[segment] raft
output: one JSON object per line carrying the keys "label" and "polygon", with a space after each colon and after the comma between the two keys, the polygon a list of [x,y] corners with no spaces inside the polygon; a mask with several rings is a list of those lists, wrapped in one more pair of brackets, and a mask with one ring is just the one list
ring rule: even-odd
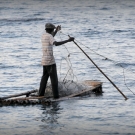
{"label": "raft", "polygon": [[74,97],[86,96],[92,94],[101,94],[103,93],[102,88],[102,82],[98,81],[88,80],[86,80],[82,83],[87,86],[87,88],[82,90],[73,92],[73,93],[66,96],[60,96],[60,98],[56,99],[54,99],[51,95],[45,94],[45,96],[39,96],[33,95],[33,93],[37,93],[39,91],[37,90],[27,91],[27,92],[11,95],[4,97],[0,97],[0,104],[1,106],[14,105],[29,105],[42,104],[49,105],[55,102],[59,102],[64,100],[68,100]]}

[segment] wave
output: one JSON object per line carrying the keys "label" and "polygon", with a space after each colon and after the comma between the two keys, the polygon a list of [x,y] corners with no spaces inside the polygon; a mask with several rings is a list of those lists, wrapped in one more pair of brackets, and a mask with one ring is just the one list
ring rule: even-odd
{"label": "wave", "polygon": [[112,32],[118,33],[125,32],[129,32],[131,30],[115,30]]}
{"label": "wave", "polygon": [[17,18],[13,19],[0,19],[0,22],[24,22],[37,21],[41,21],[46,19],[43,18]]}
{"label": "wave", "polygon": [[133,63],[117,63],[116,66],[120,66],[124,67],[135,66],[135,64]]}
{"label": "wave", "polygon": [[104,7],[99,10],[110,10],[110,8]]}

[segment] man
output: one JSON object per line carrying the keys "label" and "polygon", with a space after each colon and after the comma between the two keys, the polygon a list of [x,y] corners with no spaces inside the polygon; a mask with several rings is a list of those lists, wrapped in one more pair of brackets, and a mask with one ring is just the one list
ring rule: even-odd
{"label": "man", "polygon": [[[59,98],[58,83],[57,71],[56,66],[55,60],[53,54],[53,45],[58,46],[64,44],[68,42],[74,41],[74,39],[75,38],[71,37],[67,40],[62,41],[58,42],[53,38],[56,34],[61,28],[61,26],[57,26],[57,28],[52,24],[51,23],[47,23],[45,26],[45,28],[46,32],[42,35],[42,40],[41,38],[42,44],[42,49],[43,53],[42,60],[41,64],[43,65],[43,75],[41,79],[39,91],[39,96],[44,96],[45,90],[49,76],[51,81],[52,87],[53,97],[55,98]],[[53,30],[56,29],[55,31]]]}

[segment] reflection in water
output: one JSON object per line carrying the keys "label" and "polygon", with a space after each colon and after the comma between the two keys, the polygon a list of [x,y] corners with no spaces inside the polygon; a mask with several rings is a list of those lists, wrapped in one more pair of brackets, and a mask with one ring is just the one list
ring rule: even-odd
{"label": "reflection in water", "polygon": [[59,103],[54,103],[50,106],[42,105],[41,110],[43,110],[42,114],[41,115],[41,119],[42,125],[39,126],[42,128],[48,130],[56,129],[57,127],[61,127],[61,126],[58,121],[59,117],[60,116],[58,116],[60,112],[58,111],[61,110],[60,105],[59,107]]}

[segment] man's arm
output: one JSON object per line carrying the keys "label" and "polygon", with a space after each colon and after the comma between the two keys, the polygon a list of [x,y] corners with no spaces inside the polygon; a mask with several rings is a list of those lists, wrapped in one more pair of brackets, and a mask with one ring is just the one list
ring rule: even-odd
{"label": "man's arm", "polygon": [[61,26],[57,26],[56,29],[52,34],[53,38],[55,36],[57,32],[61,30]]}
{"label": "man's arm", "polygon": [[58,42],[56,40],[53,44],[57,46],[64,44],[68,42],[74,41],[74,39],[75,38],[71,37],[67,40],[62,41]]}

